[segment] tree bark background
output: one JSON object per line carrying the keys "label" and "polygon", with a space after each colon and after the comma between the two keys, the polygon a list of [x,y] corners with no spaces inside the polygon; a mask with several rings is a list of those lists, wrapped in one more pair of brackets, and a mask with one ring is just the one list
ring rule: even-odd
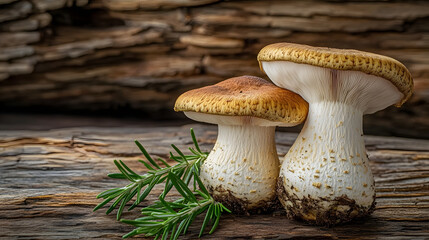
{"label": "tree bark background", "polygon": [[404,63],[410,70],[415,80],[415,95],[402,109],[391,108],[367,117],[365,128],[367,133],[423,138],[429,138],[429,1],[357,1],[344,3],[337,1],[303,1],[297,0],[279,1],[159,0],[0,0],[0,104],[3,111],[28,111],[96,113],[116,113],[154,118],[175,118],[180,117],[171,110],[177,96],[186,90],[214,83],[230,77],[245,74],[263,76],[256,61],[257,52],[267,44],[284,41],[321,46],[365,50],[393,57]]}

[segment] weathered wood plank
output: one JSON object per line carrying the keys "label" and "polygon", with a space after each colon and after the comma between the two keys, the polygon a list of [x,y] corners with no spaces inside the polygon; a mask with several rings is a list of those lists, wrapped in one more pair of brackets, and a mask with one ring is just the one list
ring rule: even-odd
{"label": "weathered wood plank", "polygon": [[93,5],[99,5],[104,6],[112,10],[130,10],[145,9],[150,10],[165,9],[169,9],[183,7],[189,7],[210,4],[220,0],[183,0],[179,1],[175,0],[154,0],[150,1],[132,0],[97,0],[100,2],[94,1]]}
{"label": "weathered wood plank", "polygon": [[[19,1],[21,2],[14,3],[1,9],[0,10],[0,22],[8,21],[21,18],[24,17],[29,14],[32,10],[32,6],[29,2],[25,1]],[[12,1],[7,1],[10,2],[14,2]]]}
{"label": "weathered wood plank", "polygon": [[64,0],[32,0],[32,2],[37,10],[44,12],[46,11],[59,9],[65,7],[69,7],[74,5],[77,6],[83,6],[87,4],[88,4],[88,0],[76,0],[72,1]]}
{"label": "weathered wood plank", "polygon": [[34,43],[39,41],[41,37],[39,32],[12,32],[10,33],[0,33],[0,47],[18,46],[20,45]]}
{"label": "weathered wood plank", "polygon": [[[114,215],[104,215],[103,210],[94,213],[90,211],[99,201],[94,197],[101,191],[113,187],[117,187],[127,182],[108,179],[105,174],[116,171],[112,159],[121,159],[134,169],[144,173],[145,169],[136,160],[142,157],[132,140],[137,139],[148,149],[151,155],[167,158],[167,154],[171,149],[169,145],[174,143],[181,149],[185,149],[192,143],[189,134],[189,128],[193,127],[203,150],[210,150],[214,143],[217,132],[215,126],[199,125],[188,125],[181,127],[158,127],[150,125],[146,127],[93,128],[89,127],[59,129],[46,131],[8,130],[0,130],[0,239],[118,239],[133,228],[115,221]],[[376,210],[371,217],[333,228],[315,227],[299,222],[288,220],[280,209],[272,214],[259,214],[248,216],[225,215],[217,231],[212,235],[204,235],[205,239],[230,239],[235,238],[312,239],[426,239],[429,235],[429,141],[388,137],[367,136],[365,139],[371,165],[376,180],[377,202]],[[294,141],[296,133],[278,132],[277,137],[279,155],[283,156]],[[199,218],[184,239],[197,239]],[[161,191],[159,186],[141,206],[151,203]],[[135,212],[125,214],[125,218],[133,218],[139,215]],[[173,192],[171,197],[177,196]]]}
{"label": "weathered wood plank", "polygon": [[370,1],[372,2],[350,2],[344,3],[332,1],[290,1],[286,2],[276,0],[278,1],[266,1],[262,2],[258,1],[248,1],[247,4],[242,4],[238,2],[225,2],[218,5],[219,7],[240,9],[246,12],[261,15],[280,15],[304,17],[310,17],[320,15],[324,15],[340,17],[365,18],[384,19],[406,19],[410,20],[420,17],[425,16],[429,10],[429,4],[422,2],[400,2],[396,4],[391,4],[384,2]]}
{"label": "weathered wood plank", "polygon": [[0,25],[0,29],[3,31],[15,32],[24,31],[31,31],[46,27],[47,26],[51,23],[52,17],[50,14],[46,13],[41,13],[43,14],[39,14],[33,15],[22,20],[13,21],[2,25]]}
{"label": "weathered wood plank", "polygon": [[244,16],[239,13],[226,14],[221,10],[212,14],[211,9],[209,13],[196,13],[194,19],[195,23],[212,25],[231,26],[277,28],[289,30],[309,32],[332,32],[336,31],[353,33],[377,31],[400,31],[404,22],[400,20],[357,19],[353,19],[329,17],[322,17],[302,18],[278,16]]}

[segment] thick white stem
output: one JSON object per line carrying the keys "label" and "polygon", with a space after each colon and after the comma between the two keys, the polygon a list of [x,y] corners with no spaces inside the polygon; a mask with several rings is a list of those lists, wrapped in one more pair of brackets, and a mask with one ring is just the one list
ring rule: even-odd
{"label": "thick white stem", "polygon": [[343,103],[322,101],[310,103],[310,107],[307,119],[303,129],[283,161],[280,175],[283,177],[283,183],[286,191],[300,199],[308,197],[315,199],[326,199],[325,208],[329,209],[329,200],[344,196],[355,201],[357,205],[370,208],[373,203],[374,191],[374,180],[369,166],[364,144],[362,126],[362,111],[352,106]]}
{"label": "thick white stem", "polygon": [[269,201],[273,199],[275,195],[275,186],[279,171],[279,162],[275,144],[275,127],[266,127],[243,125],[239,126],[223,125],[219,125],[219,129],[217,142],[202,166],[200,175],[203,181],[214,195],[221,195],[230,194],[234,197],[247,203],[248,208],[256,208],[263,201]]}
{"label": "thick white stem", "polygon": [[285,207],[290,217],[306,219],[317,224],[331,225],[349,221],[355,217],[369,215],[374,209],[374,201],[375,195],[373,178],[365,151],[362,129],[362,120],[363,114],[373,113],[399,101],[404,96],[391,82],[385,79],[357,71],[338,70],[284,61],[262,62],[263,68],[273,82],[277,85],[291,90],[301,95],[309,104],[309,113],[303,129],[282,163],[282,168],[280,173],[282,181],[279,185],[279,199]]}

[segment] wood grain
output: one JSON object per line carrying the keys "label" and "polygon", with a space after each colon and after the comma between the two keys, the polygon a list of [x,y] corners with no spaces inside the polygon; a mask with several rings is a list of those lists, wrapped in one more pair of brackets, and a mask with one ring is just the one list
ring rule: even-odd
{"label": "wood grain", "polygon": [[[189,128],[193,127],[203,150],[209,151],[215,142],[217,132],[216,127],[203,125],[188,125],[180,127],[164,127],[148,125],[147,127],[97,127],[63,128],[46,131],[34,130],[0,130],[0,239],[118,239],[133,228],[115,221],[115,215],[105,215],[103,209],[94,213],[92,209],[100,201],[94,198],[101,191],[126,184],[126,181],[110,180],[105,174],[116,171],[112,160],[121,159],[134,169],[144,172],[145,168],[137,162],[142,155],[132,141],[137,139],[148,149],[151,155],[166,158],[171,144],[175,144],[181,149],[186,149],[192,142],[189,135]],[[212,235],[204,235],[204,239],[380,239],[427,239],[429,235],[429,141],[403,138],[369,136],[365,138],[371,166],[375,176],[377,196],[377,208],[371,217],[358,220],[348,224],[331,228],[316,227],[287,219],[281,210],[272,213],[247,216],[225,215],[217,231]],[[295,139],[296,133],[277,132],[278,152],[280,156],[285,154]],[[183,239],[196,239],[199,229],[200,218]],[[145,206],[154,200],[161,190],[158,188],[140,205]],[[138,213],[125,213],[125,218],[136,218]]]}
{"label": "wood grain", "polygon": [[177,117],[172,110],[175,99],[185,91],[232,77],[246,74],[264,77],[257,64],[256,55],[265,45],[277,42],[292,42],[320,46],[357,49],[378,53],[396,58],[408,67],[416,83],[413,97],[400,111],[392,107],[381,113],[368,117],[366,131],[376,134],[393,135],[429,139],[429,2],[401,0],[393,1],[378,0],[372,1],[341,1],[291,0],[287,1],[273,0],[266,1],[172,0],[0,0],[0,104],[6,110],[13,111],[98,112],[105,113],[118,112],[132,115],[136,112],[173,119]]}

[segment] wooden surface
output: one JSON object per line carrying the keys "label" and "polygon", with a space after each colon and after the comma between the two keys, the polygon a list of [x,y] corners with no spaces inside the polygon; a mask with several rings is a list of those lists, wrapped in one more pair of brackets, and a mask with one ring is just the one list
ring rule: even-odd
{"label": "wooden surface", "polygon": [[[8,109],[70,111],[114,111],[149,114],[153,117],[159,117],[162,110],[162,117],[177,118],[172,109],[176,97],[186,90],[214,83],[238,75],[262,75],[255,57],[264,45],[283,41],[320,46],[365,50],[397,58],[409,68],[415,80],[415,94],[401,111],[392,107],[381,114],[372,115],[367,122],[374,134],[394,134],[408,137],[429,138],[429,44],[429,1],[394,0],[350,1],[280,0],[260,1],[180,0],[0,0],[0,105]],[[384,124],[387,118],[390,125]]]}
{"label": "wooden surface", "polygon": [[[92,213],[92,208],[100,201],[94,198],[101,191],[126,184],[126,181],[112,180],[106,177],[106,173],[115,172],[113,159],[121,159],[134,169],[145,170],[136,160],[143,157],[133,142],[136,138],[146,147],[152,155],[165,158],[170,150],[169,144],[175,143],[180,149],[186,149],[191,143],[189,132],[190,125],[179,127],[159,127],[146,125],[146,127],[98,127],[65,128],[53,130],[0,130],[0,239],[118,239],[133,228],[116,221],[114,215],[105,215],[103,210]],[[371,217],[333,228],[316,227],[286,219],[282,211],[277,211],[272,214],[245,216],[224,215],[217,231],[212,235],[204,235],[205,239],[361,239],[427,239],[429,235],[429,141],[388,137],[367,136],[365,140],[369,155],[371,167],[375,175],[377,195],[377,208]],[[210,150],[214,143],[217,131],[215,126],[192,125],[203,150]],[[294,133],[277,132],[277,138],[279,155],[284,155],[296,137]],[[196,221],[188,234],[182,239],[196,239],[200,221]],[[156,189],[142,205],[146,205],[155,199],[155,195],[160,193],[160,187]],[[136,218],[138,214],[125,213],[125,218]]]}

